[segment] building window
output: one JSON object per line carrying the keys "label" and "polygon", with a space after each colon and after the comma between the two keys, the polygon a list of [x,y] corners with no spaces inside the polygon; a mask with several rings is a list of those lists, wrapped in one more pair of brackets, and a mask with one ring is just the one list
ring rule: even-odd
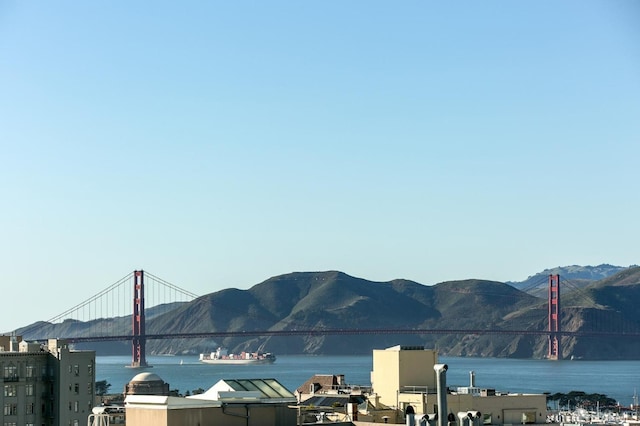
{"label": "building window", "polygon": [[79,410],[79,403],[80,402],[76,401],[74,403],[74,411],[77,413]]}
{"label": "building window", "polygon": [[34,403],[27,403],[26,406],[26,413],[27,415],[32,414],[34,414]]}
{"label": "building window", "polygon": [[10,415],[17,415],[17,404],[15,403],[5,403],[4,408],[4,414],[5,416]]}
{"label": "building window", "polygon": [[4,396],[7,397],[15,397],[16,395],[16,385],[5,385],[4,388]]}
{"label": "building window", "polygon": [[74,392],[75,394],[79,394],[79,383],[75,383],[74,386]]}
{"label": "building window", "polygon": [[72,373],[72,367],[69,363],[68,368],[68,372],[71,373]]}
{"label": "building window", "polygon": [[25,387],[25,395],[28,396],[33,396],[34,394],[34,385],[32,384],[27,384]]}
{"label": "building window", "polygon": [[4,369],[4,373],[3,378],[4,376],[5,381],[18,381],[17,366],[5,366]]}
{"label": "building window", "polygon": [[79,365],[74,365],[74,373],[77,377],[79,374]]}
{"label": "building window", "polygon": [[4,426],[16,426],[16,422],[4,422]]}
{"label": "building window", "polygon": [[33,366],[28,365],[27,367],[26,365],[26,376],[27,378],[31,378],[35,376],[34,371],[35,373],[35,367]]}
{"label": "building window", "polygon": [[76,418],[73,422],[73,426],[79,426],[79,422]]}
{"label": "building window", "polygon": [[87,394],[91,395],[93,392],[93,384],[92,382],[88,382],[87,385]]}
{"label": "building window", "polygon": [[91,376],[93,373],[93,363],[89,363],[91,364],[88,364],[88,374]]}

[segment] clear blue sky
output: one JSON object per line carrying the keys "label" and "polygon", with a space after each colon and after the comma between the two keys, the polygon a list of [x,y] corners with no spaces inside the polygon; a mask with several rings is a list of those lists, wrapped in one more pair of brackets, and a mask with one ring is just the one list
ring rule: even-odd
{"label": "clear blue sky", "polygon": [[640,4],[636,1],[366,1],[126,2],[122,1],[58,2],[5,1],[0,3],[0,279],[3,303],[0,331],[47,319],[88,298],[135,269],[143,269],[200,295],[230,287],[247,288],[272,276],[295,271],[337,270],[379,282],[401,277],[428,284],[457,279],[521,280],[544,269],[562,265],[610,263],[625,266],[639,262],[640,218]]}

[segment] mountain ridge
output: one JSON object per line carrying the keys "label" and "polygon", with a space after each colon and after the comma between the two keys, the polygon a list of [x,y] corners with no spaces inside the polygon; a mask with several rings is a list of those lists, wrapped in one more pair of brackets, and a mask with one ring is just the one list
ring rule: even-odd
{"label": "mountain ridge", "polygon": [[[149,334],[228,331],[352,329],[374,329],[382,331],[375,335],[230,337],[217,341],[211,338],[154,340],[147,341],[147,353],[190,353],[209,352],[220,344],[234,351],[262,349],[279,354],[342,354],[367,353],[372,349],[400,344],[416,344],[437,348],[442,355],[544,358],[547,350],[547,336],[480,335],[469,333],[454,336],[430,334],[420,335],[405,334],[399,335],[385,334],[384,330],[394,329],[521,330],[545,330],[547,317],[546,299],[527,293],[506,283],[475,279],[449,281],[429,286],[405,279],[377,282],[355,277],[339,271],[297,272],[272,277],[246,290],[226,289],[207,294],[167,312],[159,312],[148,318],[146,327]],[[610,320],[609,326],[640,330],[640,318],[633,305],[640,293],[640,268],[624,268],[616,274],[563,294],[562,329],[569,331],[590,330]],[[640,344],[619,341],[603,337],[596,346],[587,338],[566,338],[562,339],[566,356],[596,359],[636,359],[640,350]],[[37,328],[43,333],[73,337],[88,333],[99,325],[91,323],[65,322],[61,324],[39,323]],[[131,321],[129,317],[109,320],[120,327]],[[26,339],[33,338],[36,333],[24,333]]]}

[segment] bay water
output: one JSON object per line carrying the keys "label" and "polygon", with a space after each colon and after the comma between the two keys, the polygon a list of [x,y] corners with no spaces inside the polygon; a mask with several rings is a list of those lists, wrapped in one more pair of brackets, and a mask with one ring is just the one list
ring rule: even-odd
{"label": "bay water", "polygon": [[[572,390],[605,394],[627,407],[633,403],[633,395],[640,386],[640,361],[559,361],[520,359],[458,357],[441,357],[438,361],[449,365],[446,381],[449,386],[469,386],[470,371],[474,371],[476,386],[505,392],[520,393],[568,392]],[[130,356],[96,356],[96,381],[105,380],[111,385],[109,393],[120,393],[134,376],[144,371],[155,373],[169,384],[170,389],[176,389],[183,394],[198,389],[206,390],[221,379],[258,378],[275,378],[293,392],[314,374],[344,374],[346,384],[371,386],[370,373],[372,369],[372,356],[332,356],[278,355],[276,363],[265,365],[214,365],[200,363],[197,356],[147,356],[147,362],[153,367],[148,369],[137,369],[125,368],[131,361]]]}

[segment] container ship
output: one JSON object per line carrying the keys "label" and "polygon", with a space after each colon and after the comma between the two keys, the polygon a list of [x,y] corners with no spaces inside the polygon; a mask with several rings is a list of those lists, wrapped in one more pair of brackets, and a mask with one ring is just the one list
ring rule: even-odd
{"label": "container ship", "polygon": [[265,353],[260,351],[256,352],[243,352],[239,354],[229,354],[226,348],[219,348],[215,351],[208,354],[201,353],[199,359],[201,362],[211,364],[237,364],[241,365],[254,364],[269,364],[274,363],[276,359],[275,355],[269,353]]}

